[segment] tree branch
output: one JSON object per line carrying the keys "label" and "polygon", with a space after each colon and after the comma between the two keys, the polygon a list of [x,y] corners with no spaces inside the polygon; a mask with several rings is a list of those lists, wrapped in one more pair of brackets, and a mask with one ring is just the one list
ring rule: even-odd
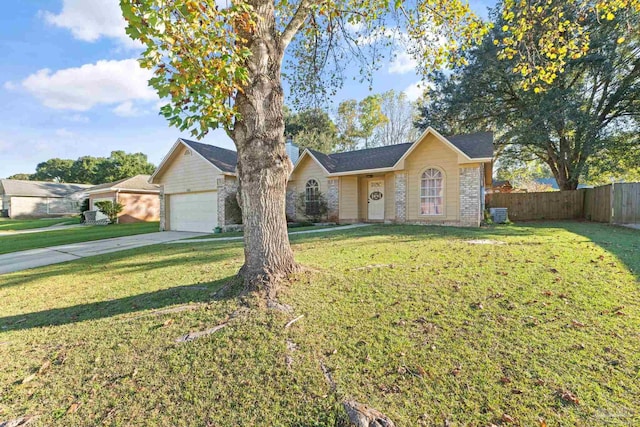
{"label": "tree branch", "polygon": [[290,21],[287,25],[280,37],[280,44],[283,52],[292,40],[295,35],[300,29],[304,23],[307,17],[313,3],[313,0],[302,0],[299,5]]}

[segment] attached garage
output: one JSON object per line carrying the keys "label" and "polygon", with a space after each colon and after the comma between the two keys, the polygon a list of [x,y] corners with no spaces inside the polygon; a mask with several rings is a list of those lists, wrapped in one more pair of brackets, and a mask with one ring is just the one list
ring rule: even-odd
{"label": "attached garage", "polygon": [[224,228],[235,223],[236,219],[227,213],[228,208],[226,201],[231,197],[235,197],[237,186],[235,171],[237,155],[235,151],[179,138],[151,177],[149,183],[161,185],[160,202],[160,230],[183,231],[212,233],[217,226]]}
{"label": "attached garage", "polygon": [[204,232],[208,233],[212,232],[217,225],[218,209],[217,211],[218,196],[217,191],[210,191],[208,192],[177,194],[172,194],[168,196],[169,202],[169,230],[178,231]]}

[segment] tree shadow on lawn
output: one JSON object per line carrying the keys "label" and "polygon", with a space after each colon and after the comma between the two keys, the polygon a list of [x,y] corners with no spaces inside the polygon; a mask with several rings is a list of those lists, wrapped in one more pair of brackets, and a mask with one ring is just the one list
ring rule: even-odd
{"label": "tree shadow on lawn", "polygon": [[616,257],[626,266],[629,272],[633,274],[637,281],[640,282],[640,231],[633,229],[620,226],[601,223],[587,222],[568,221],[564,222],[541,223],[541,226],[552,228],[559,228],[584,237],[591,243],[595,244]]}
{"label": "tree shadow on lawn", "polygon": [[180,286],[121,298],[41,311],[4,317],[0,317],[0,333],[10,331],[22,330],[42,327],[66,325],[91,320],[107,318],[123,314],[162,309],[166,307],[189,303],[202,303],[236,298],[238,294],[230,289],[219,294],[215,293],[227,284],[236,290],[234,281],[237,276],[230,276],[222,279],[206,283],[201,283],[185,286]]}

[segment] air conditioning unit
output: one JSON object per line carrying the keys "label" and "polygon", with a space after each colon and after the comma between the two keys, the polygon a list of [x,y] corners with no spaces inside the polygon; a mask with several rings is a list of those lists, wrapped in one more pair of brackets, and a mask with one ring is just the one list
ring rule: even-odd
{"label": "air conditioning unit", "polygon": [[499,224],[506,223],[508,220],[508,209],[506,208],[490,208],[490,215],[493,222],[494,223]]}

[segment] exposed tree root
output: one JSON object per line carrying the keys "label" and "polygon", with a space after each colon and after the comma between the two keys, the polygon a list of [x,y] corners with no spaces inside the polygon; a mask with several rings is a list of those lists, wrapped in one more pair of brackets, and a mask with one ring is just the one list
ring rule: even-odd
{"label": "exposed tree root", "polygon": [[289,328],[292,324],[300,320],[305,316],[303,315],[301,315],[297,317],[288,322],[284,327],[285,330]]}
{"label": "exposed tree root", "polygon": [[36,416],[25,416],[23,417],[22,417],[11,420],[4,422],[0,422],[0,427],[14,427],[25,426],[29,424],[37,418]]}
{"label": "exposed tree root", "polygon": [[210,335],[222,329],[229,324],[226,322],[216,326],[212,328],[208,329],[202,331],[192,332],[180,337],[175,340],[176,343],[181,343],[185,342],[192,341],[199,338]]}
{"label": "exposed tree root", "polygon": [[326,367],[322,361],[320,361],[320,367],[326,380],[330,387],[331,392],[335,392],[337,388],[337,385],[334,380],[329,369]]}
{"label": "exposed tree root", "polygon": [[352,400],[343,402],[343,406],[349,418],[349,421],[356,427],[395,427],[395,425],[386,415],[375,409]]}

